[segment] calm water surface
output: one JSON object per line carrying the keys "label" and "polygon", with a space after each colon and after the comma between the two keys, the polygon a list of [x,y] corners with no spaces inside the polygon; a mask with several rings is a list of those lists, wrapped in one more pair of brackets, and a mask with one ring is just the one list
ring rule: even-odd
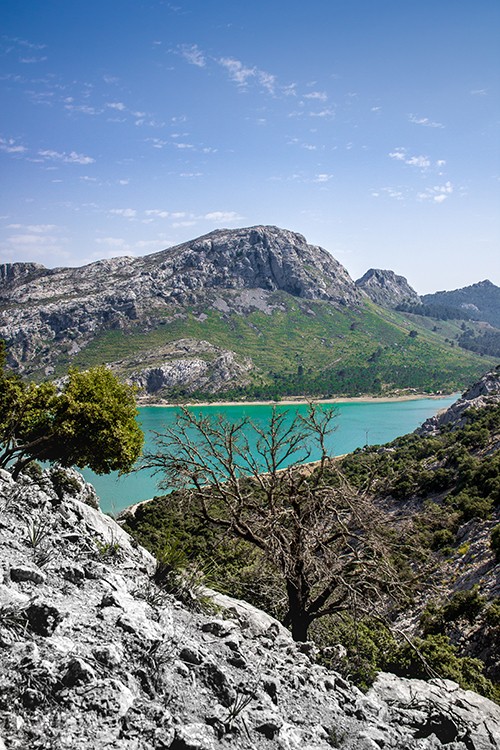
{"label": "calm water surface", "polygon": [[[436,399],[423,399],[395,402],[370,402],[340,403],[335,405],[336,416],[336,429],[329,439],[329,449],[332,455],[342,455],[366,444],[381,444],[412,431],[430,417],[457,400],[455,395]],[[99,477],[89,470],[83,470],[84,477],[93,484],[101,500],[101,507],[104,512],[117,512],[134,503],[150,498],[159,493],[157,485],[158,478],[143,470],[120,478],[115,474]],[[264,425],[268,422],[272,409],[271,405],[251,405],[242,404],[231,406],[198,406],[191,409],[197,414],[210,415],[223,414],[228,420],[237,421],[243,417],[249,417],[257,424]],[[173,424],[178,410],[174,407],[144,407],[139,410],[139,420],[146,437],[145,450],[155,450],[154,433],[162,432],[163,427]],[[277,411],[288,411],[291,420],[297,412],[306,414],[307,405],[277,405]],[[312,454],[310,461],[320,457]]]}

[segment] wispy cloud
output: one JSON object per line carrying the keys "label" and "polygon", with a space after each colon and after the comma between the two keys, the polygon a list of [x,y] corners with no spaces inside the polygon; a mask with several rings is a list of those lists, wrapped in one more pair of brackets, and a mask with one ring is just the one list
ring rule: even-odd
{"label": "wispy cloud", "polygon": [[215,212],[210,212],[201,217],[205,220],[213,222],[229,222],[238,221],[244,218],[237,213],[233,211],[213,211]]}
{"label": "wispy cloud", "polygon": [[324,102],[328,100],[328,96],[325,92],[319,91],[315,91],[304,95],[305,100],[306,99],[317,100]]}
{"label": "wispy cloud", "polygon": [[170,213],[169,212],[165,210],[155,209],[150,209],[145,211],[146,216],[151,216],[165,219],[169,217]]}
{"label": "wispy cloud", "polygon": [[26,147],[16,142],[16,140],[12,138],[0,138],[0,151],[11,154],[22,154],[28,151]]}
{"label": "wispy cloud", "polygon": [[428,156],[418,155],[412,156],[408,155],[407,150],[401,147],[397,147],[394,151],[389,153],[389,157],[394,160],[403,162],[405,165],[416,167],[422,170],[428,169],[431,165],[431,161]]}
{"label": "wispy cloud", "polygon": [[204,53],[200,50],[196,44],[190,45],[181,45],[180,50],[182,57],[190,64],[202,68],[206,66],[206,59]]}
{"label": "wispy cloud", "polygon": [[330,181],[333,177],[333,175],[332,174],[324,173],[319,173],[321,174],[317,174],[313,179],[313,182],[318,183],[326,183]]}
{"label": "wispy cloud", "polygon": [[134,219],[137,215],[137,210],[130,208],[119,208],[115,209],[111,209],[109,212],[110,215],[114,215],[129,219]]}
{"label": "wispy cloud", "polygon": [[92,157],[72,151],[70,153],[54,151],[55,150],[41,150],[37,152],[39,156],[48,161],[53,161],[74,164],[86,165],[94,163],[96,160]]}
{"label": "wispy cloud", "polygon": [[435,128],[442,129],[445,127],[442,123],[429,120],[429,118],[425,117],[419,117],[410,113],[409,117],[409,121],[412,123],[424,126],[425,127]]}
{"label": "wispy cloud", "polygon": [[443,202],[453,193],[454,189],[450,181],[448,181],[443,185],[438,185],[427,188],[424,192],[420,192],[416,197],[420,200],[425,200],[430,199],[439,204]]}
{"label": "wispy cloud", "polygon": [[108,108],[122,112],[126,110],[127,109],[126,105],[122,102],[107,102],[106,105]]}
{"label": "wispy cloud", "polygon": [[228,57],[218,58],[218,63],[227,70],[230,78],[233,81],[241,88],[245,88],[250,81],[256,82],[269,93],[274,94],[276,85],[276,76],[260,69],[256,67],[248,67],[239,60]]}
{"label": "wispy cloud", "polygon": [[34,64],[46,61],[47,60],[47,56],[32,56],[30,57],[21,57],[19,61],[20,63],[27,64]]}

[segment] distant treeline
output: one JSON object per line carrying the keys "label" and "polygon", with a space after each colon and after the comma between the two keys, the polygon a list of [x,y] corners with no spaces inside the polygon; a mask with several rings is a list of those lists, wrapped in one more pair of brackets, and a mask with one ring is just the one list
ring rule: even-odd
{"label": "distant treeline", "polygon": [[500,330],[485,331],[479,334],[475,334],[472,330],[468,329],[458,337],[458,343],[461,347],[479,354],[496,357],[500,357]]}
{"label": "distant treeline", "polygon": [[479,318],[470,311],[462,308],[445,305],[431,304],[426,304],[400,303],[395,309],[401,312],[410,313],[426,317],[434,318],[440,320],[460,319],[461,320],[475,320]]}

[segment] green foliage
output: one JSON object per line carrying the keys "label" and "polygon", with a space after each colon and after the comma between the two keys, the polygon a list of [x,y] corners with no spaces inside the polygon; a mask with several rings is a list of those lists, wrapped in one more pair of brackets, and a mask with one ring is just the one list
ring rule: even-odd
{"label": "green foliage", "polygon": [[130,471],[142,448],[143,436],[135,418],[136,410],[132,389],[121,383],[106,367],[97,367],[85,372],[71,370],[60,393],[53,383],[25,384],[16,376],[0,371],[0,467],[11,467],[15,475],[33,459],[58,463],[64,466],[89,467],[99,474],[117,470],[123,472]]}
{"label": "green foliage", "polygon": [[[142,352],[150,354],[169,343],[186,337],[202,340],[233,351],[242,358],[250,357],[254,365],[248,385],[224,390],[224,398],[278,399],[289,395],[324,396],[389,392],[397,388],[417,388],[422,391],[455,390],[476,379],[486,368],[476,355],[453,351],[441,338],[419,326],[418,337],[410,337],[407,319],[393,311],[383,310],[368,302],[358,309],[336,309],[327,302],[297,299],[278,291],[269,300],[276,308],[271,312],[253,311],[247,314],[223,313],[213,309],[192,309],[179,316],[177,310],[165,311],[165,316],[147,331],[131,328],[126,331],[108,331],[101,334],[74,358],[76,365],[86,368],[104,361],[122,361],[125,374],[133,369],[132,361]],[[210,399],[210,395],[202,391],[194,393],[181,386],[162,392],[162,396],[181,401],[195,398]],[[411,330],[417,331],[412,320]]]}
{"label": "green foliage", "polygon": [[[362,690],[368,690],[390,654],[394,653],[397,648],[397,643],[390,631],[384,624],[375,619],[367,617],[358,619],[347,613],[338,616],[329,618],[325,622],[315,627],[314,636],[316,640],[322,648],[321,662],[328,667],[340,672],[343,676],[352,681]],[[336,644],[340,644],[346,651],[346,655],[339,659],[336,653]]]}
{"label": "green foliage", "polygon": [[403,677],[425,679],[436,676],[457,682],[462,688],[472,690],[497,701],[499,697],[495,685],[483,675],[484,665],[481,660],[468,657],[460,657],[455,646],[451,645],[449,639],[441,634],[430,634],[422,638],[415,639],[412,644],[405,643],[392,653],[384,665],[385,669]]}
{"label": "green foliage", "polygon": [[495,554],[497,561],[500,561],[500,523],[492,529],[490,536],[490,546]]}
{"label": "green foliage", "polygon": [[456,592],[452,596],[449,601],[444,604],[439,604],[433,601],[429,602],[423,611],[420,622],[422,631],[425,635],[442,633],[446,628],[447,624],[455,622],[461,619],[465,619],[471,624],[474,622],[483,609],[486,603],[486,599],[480,595],[477,584],[470,589]]}

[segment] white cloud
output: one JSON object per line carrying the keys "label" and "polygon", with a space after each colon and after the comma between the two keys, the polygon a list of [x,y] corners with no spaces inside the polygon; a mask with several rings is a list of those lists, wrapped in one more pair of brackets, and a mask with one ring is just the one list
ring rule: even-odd
{"label": "white cloud", "polygon": [[405,149],[401,148],[396,148],[395,151],[389,153],[389,157],[393,159],[398,160],[405,161],[406,157],[406,153]]}
{"label": "white cloud", "polygon": [[216,211],[205,214],[202,218],[208,221],[220,222],[225,221],[230,222],[239,220],[243,218],[235,212],[231,211]]}
{"label": "white cloud", "polygon": [[0,138],[0,151],[7,153],[13,154],[17,153],[19,154],[24,153],[28,150],[26,147],[16,143],[14,139],[10,138],[6,139],[4,138]]}
{"label": "white cloud", "polygon": [[441,123],[429,120],[429,118],[425,117],[419,117],[410,113],[409,117],[409,121],[415,124],[421,125],[427,127],[443,129],[445,126]]}
{"label": "white cloud", "polygon": [[57,225],[49,224],[40,224],[36,225],[29,225],[26,227],[28,231],[40,234],[47,232],[52,232],[58,229]]}
{"label": "white cloud", "polygon": [[328,117],[333,117],[335,113],[332,109],[327,108],[322,110],[318,112],[310,112],[309,115],[311,117],[317,117],[321,118]]}
{"label": "white cloud", "polygon": [[333,178],[333,174],[321,173],[319,174],[318,174],[314,177],[313,182],[320,183],[325,183],[329,181]]}
{"label": "white cloud", "polygon": [[276,85],[276,76],[272,74],[254,67],[247,67],[240,61],[234,58],[219,58],[218,63],[227,70],[231,80],[235,82],[240,87],[244,88],[251,79],[255,81],[270,94],[274,94]]}
{"label": "white cloud", "polygon": [[233,58],[220,58],[218,63],[228,70],[231,79],[241,86],[245,86],[248,80],[256,75],[256,68],[249,68],[244,66],[242,62]]}
{"label": "white cloud", "polygon": [[429,167],[431,163],[427,156],[413,156],[406,160],[405,159],[405,163],[411,166],[415,166],[421,169],[425,169]]}
{"label": "white cloud", "polygon": [[170,214],[169,213],[168,211],[155,209],[149,209],[151,210],[146,210],[145,213],[148,216],[155,216],[161,218],[168,218]]}
{"label": "white cloud", "polygon": [[174,142],[173,144],[176,148],[181,149],[193,149],[194,147],[194,145],[193,144],[185,143]]}
{"label": "white cloud", "polygon": [[182,56],[188,63],[202,68],[206,66],[206,59],[203,52],[200,50],[196,44],[191,45],[183,45],[179,48]]}
{"label": "white cloud", "polygon": [[108,212],[112,215],[120,216],[124,218],[131,219],[136,217],[137,213],[136,209],[128,208],[122,208],[118,209],[112,209]]}
{"label": "white cloud", "polygon": [[178,228],[189,227],[194,225],[197,223],[194,221],[179,221],[177,222],[173,222],[172,225],[173,228]]}
{"label": "white cloud", "polygon": [[46,55],[42,57],[36,57],[20,58],[19,62],[20,62],[24,64],[35,64],[41,62],[43,62],[47,60],[47,59]]}
{"label": "white cloud", "polygon": [[476,89],[470,91],[470,94],[476,96],[486,96],[488,92],[487,93],[487,89]]}
{"label": "white cloud", "polygon": [[109,102],[105,104],[108,108],[119,111],[125,111],[126,107],[124,103],[122,102]]}
{"label": "white cloud", "polygon": [[304,95],[305,100],[306,99],[310,99],[322,101],[327,101],[328,97],[328,96],[325,92],[315,91]]}
{"label": "white cloud", "polygon": [[419,193],[416,197],[420,200],[426,200],[430,199],[439,204],[443,202],[453,193],[454,189],[451,182],[447,181],[444,185],[436,185],[428,188],[423,192]]}
{"label": "white cloud", "polygon": [[37,154],[47,160],[61,161],[65,163],[87,165],[95,162],[94,158],[73,151],[69,153],[59,152],[52,150],[40,150]]}
{"label": "white cloud", "polygon": [[394,151],[389,153],[389,157],[395,160],[404,162],[407,165],[416,167],[422,170],[428,169],[431,165],[429,157],[421,155],[415,156],[409,156],[405,148],[397,147]]}
{"label": "white cloud", "polygon": [[168,143],[167,141],[157,138],[149,138],[145,141],[152,143],[153,147],[153,148],[160,149],[164,148]]}
{"label": "white cloud", "polygon": [[65,104],[65,109],[72,112],[75,112],[91,116],[93,116],[101,114],[102,110],[86,104],[77,105],[69,103],[70,104]]}

